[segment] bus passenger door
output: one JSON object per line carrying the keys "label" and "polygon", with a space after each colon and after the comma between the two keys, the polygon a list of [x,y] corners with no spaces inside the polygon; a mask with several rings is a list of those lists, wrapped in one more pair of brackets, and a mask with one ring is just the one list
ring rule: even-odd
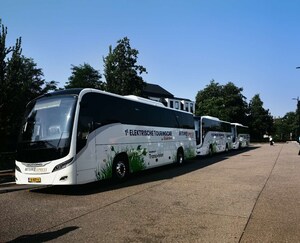
{"label": "bus passenger door", "polygon": [[194,121],[195,125],[195,129],[196,143],[198,146],[200,143],[201,136],[200,131],[200,121],[199,119],[195,119]]}
{"label": "bus passenger door", "polygon": [[93,126],[93,118],[91,114],[91,109],[88,108],[90,107],[86,105],[81,107],[81,108],[78,120],[77,135],[76,153],[77,159],[77,179],[78,179],[77,183],[83,183],[90,182],[95,180],[95,169],[96,165],[95,144],[96,132]]}

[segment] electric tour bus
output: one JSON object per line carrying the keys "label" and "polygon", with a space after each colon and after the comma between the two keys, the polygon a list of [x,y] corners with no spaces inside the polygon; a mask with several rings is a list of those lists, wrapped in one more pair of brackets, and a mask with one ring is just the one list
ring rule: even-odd
{"label": "electric tour bus", "polygon": [[233,138],[233,149],[238,149],[246,147],[248,147],[250,143],[250,137],[248,129],[248,127],[238,123],[231,123]]}
{"label": "electric tour bus", "polygon": [[197,155],[211,155],[215,153],[223,152],[232,149],[232,136],[231,125],[229,122],[223,121],[215,117],[207,116],[200,116],[202,117],[195,116],[194,119],[195,123],[196,139],[197,147],[196,149]]}
{"label": "electric tour bus", "polygon": [[129,173],[176,162],[180,164],[186,159],[196,156],[196,145],[193,114],[165,107],[162,103],[135,96],[122,96],[94,89],[70,89],[46,94],[30,102],[27,106],[17,147],[16,168],[15,175],[17,184],[36,184],[53,185],[82,184],[113,177],[118,180],[122,180],[127,177]]}

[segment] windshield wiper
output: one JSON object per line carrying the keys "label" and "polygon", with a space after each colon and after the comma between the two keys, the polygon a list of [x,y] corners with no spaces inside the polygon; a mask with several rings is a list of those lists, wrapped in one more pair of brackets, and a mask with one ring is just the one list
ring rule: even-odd
{"label": "windshield wiper", "polygon": [[60,143],[64,132],[62,132],[59,139],[57,144],[56,149],[58,149]]}

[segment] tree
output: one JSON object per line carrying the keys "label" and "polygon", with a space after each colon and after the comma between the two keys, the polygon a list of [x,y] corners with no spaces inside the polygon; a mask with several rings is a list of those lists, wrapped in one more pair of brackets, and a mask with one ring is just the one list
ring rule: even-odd
{"label": "tree", "polygon": [[95,70],[92,66],[86,63],[83,65],[76,66],[72,65],[71,71],[72,69],[72,75],[68,78],[69,82],[65,85],[65,88],[89,88],[104,89],[104,85],[102,81],[101,82],[101,77],[102,77],[99,71]]}
{"label": "tree", "polygon": [[130,40],[126,37],[117,42],[117,46],[113,49],[110,45],[108,55],[103,59],[104,63],[104,74],[106,81],[106,90],[110,92],[116,93],[122,95],[127,95],[132,94],[141,96],[145,83],[140,75],[144,73],[147,73],[145,68],[141,65],[137,65],[137,57],[139,53],[137,49],[132,49],[130,45]]}
{"label": "tree", "polygon": [[0,22],[1,27],[0,36],[0,101],[0,150],[4,151],[7,150],[13,150],[16,142],[20,127],[21,121],[26,105],[30,100],[51,90],[56,90],[56,81],[46,82],[43,78],[43,74],[42,69],[38,68],[36,64],[33,60],[22,55],[21,41],[21,37],[18,38],[14,46],[6,47],[7,28]]}
{"label": "tree", "polygon": [[260,98],[259,94],[256,94],[251,100],[249,104],[249,113],[250,111],[249,120],[249,126],[251,137],[254,140],[260,140],[262,139],[264,134],[266,134],[271,135],[273,131],[273,119],[269,112],[269,110],[265,110],[263,107],[263,103]]}
{"label": "tree", "polygon": [[223,98],[221,97],[222,89],[221,85],[213,80],[211,80],[210,84],[206,86],[207,87],[203,90],[199,91],[196,96],[196,115],[202,116],[204,115],[208,115],[218,117],[220,116],[220,110],[223,106]]}
{"label": "tree", "polygon": [[247,115],[247,107],[246,98],[242,94],[243,88],[239,88],[235,86],[231,81],[225,85],[221,85],[213,80],[207,85],[205,89],[198,92],[196,96],[196,114],[201,116],[202,115],[207,115],[214,116],[227,121],[234,122],[238,122],[243,124],[247,124],[246,113]]}
{"label": "tree", "polygon": [[232,122],[237,122],[241,123],[245,125],[248,125],[247,112],[248,114],[248,105],[246,101],[246,97],[242,94],[243,88],[239,88],[236,86],[231,82],[230,82],[223,86],[223,92],[224,102],[226,109],[224,109],[226,120]]}
{"label": "tree", "polygon": [[274,137],[276,140],[285,141],[292,139],[296,139],[296,136],[298,127],[297,120],[297,116],[296,112],[287,112],[284,117],[274,119],[274,130],[275,132]]}

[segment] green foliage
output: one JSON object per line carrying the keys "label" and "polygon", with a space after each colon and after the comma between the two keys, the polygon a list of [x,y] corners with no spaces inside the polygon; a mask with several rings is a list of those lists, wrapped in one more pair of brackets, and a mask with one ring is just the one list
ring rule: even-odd
{"label": "green foliage", "polygon": [[146,168],[144,160],[144,156],[148,155],[147,154],[147,152],[146,148],[141,149],[141,145],[140,145],[135,149],[130,149],[128,153],[128,159],[130,164],[130,168],[132,172],[135,172],[140,171]]}
{"label": "green foliage", "polygon": [[184,150],[184,153],[185,159],[190,159],[195,157],[196,156],[195,149],[194,150],[193,146],[189,146],[190,147],[186,147]]}
{"label": "green foliage", "polygon": [[225,85],[221,85],[213,80],[208,84],[204,90],[199,91],[196,97],[196,115],[207,115],[214,116],[226,121],[242,123],[249,126],[251,138],[253,140],[262,140],[264,134],[271,134],[273,131],[273,119],[268,110],[263,109],[263,103],[258,94],[253,97],[248,106],[246,100],[242,93],[243,88],[237,88],[231,81]]}
{"label": "green foliage", "polygon": [[220,109],[224,107],[224,104],[222,95],[222,89],[221,85],[220,85],[213,80],[212,80],[209,85],[206,86],[206,88],[198,92],[196,96],[196,115],[202,116],[204,115],[208,115],[218,117],[220,117]]}
{"label": "green foliage", "polygon": [[291,139],[293,140],[297,140],[298,142],[297,133],[299,128],[298,117],[296,112],[289,112],[283,117],[274,119],[274,140],[281,141],[286,141]]}
{"label": "green foliage", "polygon": [[260,98],[259,94],[256,94],[251,100],[249,104],[249,126],[251,138],[253,140],[262,140],[264,134],[269,134],[269,135],[273,133],[273,118],[269,112],[270,111],[263,108],[263,103]]}
{"label": "green foliage", "polygon": [[126,37],[117,42],[118,44],[113,50],[111,46],[109,48],[109,53],[104,59],[104,74],[106,81],[106,90],[110,92],[116,93],[122,95],[127,95],[132,94],[141,96],[145,84],[141,76],[143,73],[147,73],[145,68],[141,65],[137,65],[137,60],[139,52],[135,49],[131,48],[129,39]]}
{"label": "green foliage", "polygon": [[196,115],[202,116],[203,115],[207,115],[214,116],[226,121],[235,122],[246,124],[246,119],[247,107],[246,98],[242,94],[243,88],[239,88],[235,86],[231,81],[225,85],[221,85],[213,80],[207,85],[205,89],[198,92],[196,98]]}
{"label": "green foliage", "polygon": [[94,69],[93,67],[86,63],[83,65],[76,66],[72,65],[71,71],[72,69],[72,75],[68,78],[69,82],[66,83],[65,88],[87,88],[104,89],[104,85],[102,81],[101,80],[101,75],[99,71]]}
{"label": "green foliage", "polygon": [[1,27],[0,36],[0,88],[1,92],[0,99],[0,151],[10,151],[14,150],[23,114],[25,110],[25,107],[28,102],[36,97],[56,88],[56,81],[46,82],[43,78],[43,72],[35,63],[32,58],[27,58],[22,55],[21,42],[21,38],[18,38],[14,46],[6,47],[7,28],[0,22]]}
{"label": "green foliage", "polygon": [[146,156],[147,152],[146,148],[142,148],[141,145],[138,145],[137,148],[127,148],[124,150],[120,151],[116,150],[114,146],[111,146],[110,152],[107,156],[106,164],[105,167],[98,166],[98,167],[95,172],[95,173],[97,180],[107,179],[112,177],[112,167],[114,159],[115,158],[117,154],[124,152],[127,154],[129,163],[130,171],[133,172],[144,170],[146,167],[144,160],[144,156]]}
{"label": "green foliage", "polygon": [[0,153],[0,170],[13,170],[15,167],[15,158],[16,156],[14,152],[7,152],[3,153]]}
{"label": "green foliage", "polygon": [[106,167],[102,168],[99,165],[95,172],[96,178],[98,180],[99,180],[105,179],[112,178],[112,165],[113,161],[111,159],[107,162]]}

